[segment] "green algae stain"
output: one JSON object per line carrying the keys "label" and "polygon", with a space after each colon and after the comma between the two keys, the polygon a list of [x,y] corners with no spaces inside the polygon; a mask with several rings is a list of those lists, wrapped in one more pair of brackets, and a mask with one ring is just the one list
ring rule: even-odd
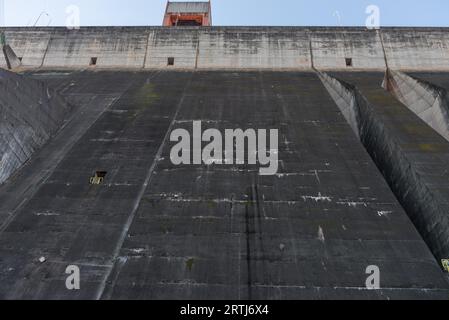
{"label": "green algae stain", "polygon": [[190,272],[192,271],[194,263],[194,259],[192,258],[191,258],[187,260],[186,263],[186,267],[189,271]]}
{"label": "green algae stain", "polygon": [[444,144],[432,143],[423,143],[419,144],[419,149],[424,152],[444,152],[448,150]]}
{"label": "green algae stain", "polygon": [[140,109],[142,108],[146,108],[150,106],[159,99],[159,95],[155,92],[154,85],[150,83],[143,85],[137,92],[135,97]]}
{"label": "green algae stain", "polygon": [[217,203],[215,201],[211,200],[207,201],[207,204],[208,208],[213,209],[215,209],[217,207]]}

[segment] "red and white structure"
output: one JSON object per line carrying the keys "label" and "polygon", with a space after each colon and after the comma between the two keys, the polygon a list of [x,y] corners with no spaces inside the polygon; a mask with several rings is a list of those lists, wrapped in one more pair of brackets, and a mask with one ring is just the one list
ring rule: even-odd
{"label": "red and white structure", "polygon": [[168,1],[164,18],[163,22],[163,26],[169,27],[180,26],[211,26],[212,24],[211,4],[210,1],[206,2],[194,2],[190,1],[184,2],[176,2]]}

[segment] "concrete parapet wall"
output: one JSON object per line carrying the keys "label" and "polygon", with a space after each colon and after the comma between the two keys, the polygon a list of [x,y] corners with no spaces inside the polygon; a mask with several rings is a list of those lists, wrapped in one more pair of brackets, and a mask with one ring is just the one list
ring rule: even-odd
{"label": "concrete parapet wall", "polygon": [[6,40],[18,57],[22,58],[22,66],[27,67],[39,67],[41,66],[53,32],[52,30],[28,30],[24,32],[20,30],[11,30],[5,32]]}
{"label": "concrete parapet wall", "polygon": [[[17,55],[23,58],[23,67],[53,67],[80,68],[89,67],[91,58],[97,57],[97,68],[200,69],[292,69],[301,70],[315,68],[325,70],[359,69],[364,70],[383,70],[388,65],[392,69],[413,70],[449,70],[449,28],[385,28],[379,31],[362,28],[254,27],[180,27],[174,28],[152,27],[86,27],[79,30],[68,30],[64,28],[2,28],[6,35],[7,40]],[[168,65],[168,58],[174,58],[174,66]],[[351,59],[351,66],[347,65],[346,59]]]}
{"label": "concrete parapet wall", "polygon": [[311,69],[311,63],[309,39],[309,35],[306,30],[267,28],[262,30],[255,28],[212,28],[201,32],[200,35],[198,64],[198,68],[211,69],[256,69],[260,68],[267,69]]}
{"label": "concrete parapet wall", "polygon": [[[148,48],[145,63],[145,68],[151,69],[158,68],[177,68],[193,69],[195,68],[197,59],[198,43],[199,39],[198,32],[195,28],[186,29],[170,28],[163,28],[149,31]],[[174,66],[168,66],[168,58],[174,58]]]}
{"label": "concrete parapet wall", "polygon": [[[380,70],[386,68],[385,58],[383,52],[382,44],[378,32],[359,29],[351,29],[343,32],[337,29],[330,28],[322,31],[316,31],[311,33],[313,59],[315,68],[323,70],[331,70],[335,69],[339,70],[348,69]],[[347,58],[352,60],[352,67],[348,68],[346,61]]]}
{"label": "concrete parapet wall", "polygon": [[117,31],[113,32],[106,28],[85,28],[87,29],[73,30],[59,29],[53,33],[43,64],[44,67],[70,67],[81,68],[90,66],[91,58],[97,58],[97,65],[106,68],[142,68],[145,57],[148,39],[147,33],[143,30],[117,29]]}
{"label": "concrete parapet wall", "polygon": [[440,71],[449,69],[449,29],[445,28],[438,29],[436,28],[429,29],[415,28],[391,29],[382,29],[382,36],[389,67],[393,69],[406,70],[419,70]]}

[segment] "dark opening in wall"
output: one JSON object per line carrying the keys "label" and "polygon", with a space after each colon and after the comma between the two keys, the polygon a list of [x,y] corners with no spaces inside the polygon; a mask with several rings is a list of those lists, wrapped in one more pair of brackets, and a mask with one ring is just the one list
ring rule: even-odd
{"label": "dark opening in wall", "polygon": [[97,57],[92,57],[90,60],[90,66],[95,66],[97,63]]}
{"label": "dark opening in wall", "polygon": [[175,60],[175,58],[173,57],[169,57],[168,60],[167,65],[170,66],[174,66]]}
{"label": "dark opening in wall", "polygon": [[345,58],[346,64],[347,67],[351,67],[353,66],[353,62],[352,58]]}
{"label": "dark opening in wall", "polygon": [[22,62],[23,58],[24,57],[18,57],[19,61]]}
{"label": "dark opening in wall", "polygon": [[173,26],[202,26],[202,23],[195,20],[180,20],[177,22],[173,23]]}
{"label": "dark opening in wall", "polygon": [[90,179],[90,184],[93,185],[98,185],[102,184],[107,174],[107,171],[96,171],[94,175]]}

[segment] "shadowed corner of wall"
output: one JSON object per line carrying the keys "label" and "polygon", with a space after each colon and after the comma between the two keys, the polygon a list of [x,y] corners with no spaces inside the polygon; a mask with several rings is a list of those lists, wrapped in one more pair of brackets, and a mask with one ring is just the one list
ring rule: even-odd
{"label": "shadowed corner of wall", "polygon": [[2,48],[3,55],[6,62],[6,65],[9,70],[14,69],[20,67],[22,63],[20,58],[16,55],[14,51],[6,42],[6,38],[4,34],[5,33],[0,33],[0,45]]}

